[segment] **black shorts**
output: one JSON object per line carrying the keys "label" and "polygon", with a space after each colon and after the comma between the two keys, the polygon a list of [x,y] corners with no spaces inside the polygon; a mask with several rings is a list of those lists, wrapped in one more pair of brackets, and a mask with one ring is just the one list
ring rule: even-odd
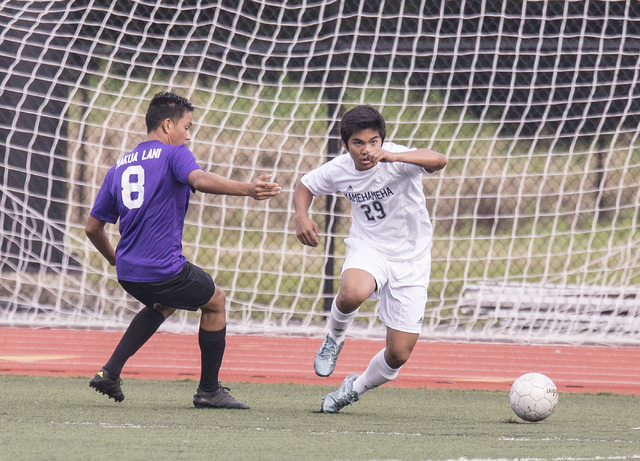
{"label": "black shorts", "polygon": [[216,287],[210,274],[197,266],[187,262],[179,274],[161,282],[134,282],[119,280],[120,285],[131,295],[146,306],[152,306],[157,303],[161,305],[184,310],[195,311],[209,301],[215,292]]}

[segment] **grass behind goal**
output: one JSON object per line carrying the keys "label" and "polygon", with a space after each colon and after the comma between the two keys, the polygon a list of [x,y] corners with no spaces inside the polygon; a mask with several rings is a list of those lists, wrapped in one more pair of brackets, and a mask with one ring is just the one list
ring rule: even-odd
{"label": "grass behind goal", "polygon": [[537,424],[519,421],[509,408],[507,392],[418,389],[384,387],[367,394],[352,407],[346,407],[340,414],[326,415],[318,412],[322,398],[332,387],[313,385],[231,383],[233,396],[252,405],[249,411],[217,410],[198,410],[191,405],[191,398],[197,385],[194,381],[160,381],[127,379],[124,384],[125,402],[117,404],[89,388],[87,378],[67,378],[0,375],[0,459],[41,460],[118,459],[135,460],[164,459],[213,460],[393,460],[502,459],[627,459],[640,456],[640,397],[605,394],[561,394],[556,412],[548,419]]}

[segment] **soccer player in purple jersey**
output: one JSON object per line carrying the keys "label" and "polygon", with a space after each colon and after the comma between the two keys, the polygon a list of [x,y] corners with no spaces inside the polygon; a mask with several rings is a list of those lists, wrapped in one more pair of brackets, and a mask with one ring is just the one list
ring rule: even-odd
{"label": "soccer player in purple jersey", "polygon": [[[120,375],[127,360],[147,342],[165,320],[178,309],[194,311],[202,310],[198,337],[201,354],[201,379],[192,403],[199,408],[225,408],[248,409],[248,405],[234,399],[220,383],[218,377],[225,348],[226,324],[225,293],[215,285],[211,276],[199,267],[188,262],[182,252],[182,236],[185,217],[191,193],[197,191],[214,194],[249,196],[256,200],[270,199],[281,192],[277,183],[267,182],[271,175],[264,175],[249,183],[233,181],[213,173],[203,171],[186,145],[189,139],[194,107],[188,100],[173,93],[161,92],[152,97],[145,119],[147,130],[146,140],[119,159],[107,173],[90,214],[85,230],[89,239],[111,265],[115,265],[119,284],[145,307],[134,317],[108,362],[90,381],[90,386],[118,402],[124,401]],[[107,223],[114,224],[119,220],[120,239],[115,251],[104,229]]]}

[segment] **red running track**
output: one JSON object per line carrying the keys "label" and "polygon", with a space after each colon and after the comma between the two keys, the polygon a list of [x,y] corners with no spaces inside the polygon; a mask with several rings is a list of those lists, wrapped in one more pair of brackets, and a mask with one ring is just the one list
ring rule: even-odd
{"label": "red running track", "polygon": [[[434,342],[420,341],[398,377],[388,385],[406,387],[508,390],[515,379],[526,372],[540,372],[550,377],[561,392],[608,392],[626,394],[640,394],[640,348],[569,346],[538,346],[507,344]],[[339,385],[348,373],[362,373],[375,353],[384,347],[384,341],[347,339],[335,372],[331,377],[321,378],[315,375],[313,368],[314,355],[322,340],[318,338],[274,337],[247,335],[228,335],[226,352],[220,379],[224,382],[286,383]],[[92,376],[106,362],[121,336],[122,332],[0,328],[0,374],[67,376]],[[122,374],[122,378],[161,379],[199,379],[199,349],[196,335],[158,333],[128,362]]]}

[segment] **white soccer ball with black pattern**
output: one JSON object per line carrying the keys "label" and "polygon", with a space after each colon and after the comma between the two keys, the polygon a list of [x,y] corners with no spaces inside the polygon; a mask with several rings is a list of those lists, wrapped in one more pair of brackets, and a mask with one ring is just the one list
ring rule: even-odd
{"label": "white soccer ball with black pattern", "polygon": [[544,375],[539,373],[528,373],[518,378],[512,385],[509,395],[510,404],[512,409],[517,416],[525,421],[534,422],[541,421],[549,417],[555,409],[558,402],[558,393],[557,388],[551,379]]}

